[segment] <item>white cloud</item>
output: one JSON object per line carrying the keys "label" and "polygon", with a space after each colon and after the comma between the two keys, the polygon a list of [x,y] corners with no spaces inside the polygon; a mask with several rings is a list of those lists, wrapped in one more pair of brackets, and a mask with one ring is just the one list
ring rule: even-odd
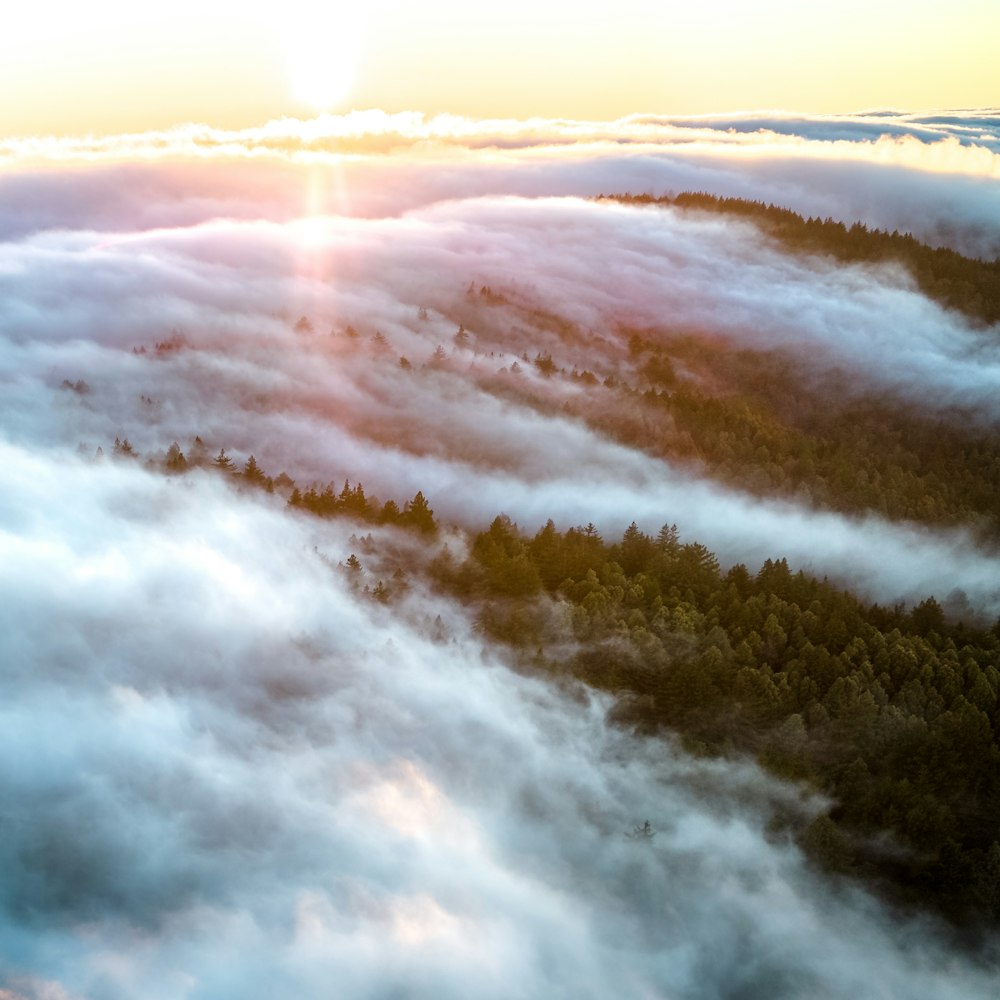
{"label": "white cloud", "polygon": [[[107,998],[321,995],[335,976],[341,997],[404,991],[415,996],[609,995],[625,987],[633,995],[841,995],[861,989],[926,998],[990,996],[992,980],[942,952],[933,935],[914,926],[894,930],[872,902],[817,885],[792,847],[768,843],[763,830],[774,811],[818,808],[749,766],[693,761],[674,747],[607,729],[602,699],[569,702],[539,681],[519,678],[481,648],[460,611],[417,591],[391,615],[349,593],[345,577],[314,551],[335,560],[347,554],[349,525],[290,517],[264,498],[238,497],[207,474],[174,481],[110,462],[95,466],[55,453],[39,455],[3,443],[4,504],[22,515],[0,539],[0,610],[12,697],[0,708],[5,816],[1,934],[4,977],[40,975],[71,994]],[[623,833],[648,818],[658,831],[650,844],[631,842]],[[438,612],[448,620],[449,640],[434,643],[424,629]]]}
{"label": "white cloud", "polygon": [[[168,479],[133,464],[74,457],[127,435],[144,454],[194,437],[304,482],[351,477],[386,499],[427,492],[440,518],[479,526],[503,509],[531,530],[552,515],[563,525],[595,520],[610,537],[634,518],[650,531],[669,520],[731,561],[778,556],[891,599],[962,587],[980,607],[997,609],[997,561],[964,535],[753,500],[620,445],[564,409],[594,391],[508,368],[522,352],[550,351],[560,366],[629,372],[619,323],[706,330],[754,348],[785,347],[855,372],[868,384],[945,405],[957,396],[994,416],[997,354],[986,338],[915,294],[899,275],[786,259],[740,224],[547,196],[663,186],[768,192],[856,207],[885,193],[884,216],[902,218],[908,192],[926,192],[927,227],[957,217],[956,241],[997,238],[1000,209],[984,148],[953,149],[962,176],[927,171],[917,141],[841,145],[800,138],[717,136],[715,125],[689,126],[389,121],[321,122],[305,143],[355,142],[355,153],[278,156],[297,124],[214,138],[193,129],[164,138],[172,157],[191,153],[191,137],[222,144],[209,156],[137,161],[149,138],[12,149],[0,190],[0,550],[0,649],[9,695],[0,706],[4,838],[0,838],[0,976],[12,998],[290,996],[435,996],[828,996],[988,997],[994,983],[924,927],[894,925],[870,899],[816,882],[792,847],[764,836],[776,809],[807,815],[818,806],[746,765],[692,761],[674,747],[607,728],[602,698],[569,700],[539,681],[513,675],[472,631],[461,607],[416,590],[391,612],[351,592],[336,563],[352,552],[351,525],[290,515],[279,500],[238,494],[204,472]],[[464,294],[470,280],[504,289],[517,306],[472,305]],[[648,817],[658,831],[650,846],[623,833]],[[177,328],[186,346],[159,356],[151,346]],[[453,353],[441,372],[423,368],[438,343]],[[26,165],[39,154],[69,155],[57,170]],[[977,230],[970,219],[978,185],[988,193]],[[457,321],[470,329],[470,350],[453,350]],[[365,152],[374,135],[400,155]],[[301,313],[314,320],[312,335],[292,332]],[[380,359],[371,338],[378,328],[391,345]],[[613,146],[616,128],[635,143]]]}

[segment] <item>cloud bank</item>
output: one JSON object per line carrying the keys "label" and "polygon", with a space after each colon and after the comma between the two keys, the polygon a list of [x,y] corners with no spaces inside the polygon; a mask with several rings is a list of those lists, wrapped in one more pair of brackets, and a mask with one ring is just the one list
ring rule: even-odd
{"label": "cloud bank", "polygon": [[[551,516],[563,526],[594,520],[609,537],[635,519],[649,532],[671,521],[730,561],[779,557],[891,601],[961,588],[981,612],[1000,609],[1000,561],[963,530],[942,531],[761,500],[612,441],[595,417],[606,389],[561,376],[546,381],[530,360],[544,351],[559,368],[633,378],[624,330],[637,326],[664,340],[693,332],[747,349],[788,351],[813,372],[850,372],[861,390],[900,395],[944,411],[959,399],[986,427],[998,417],[996,331],[977,330],[918,295],[903,274],[787,258],[744,223],[584,200],[602,191],[696,188],[778,201],[902,228],[916,196],[923,226],[962,246],[992,246],[1000,237],[1000,202],[988,114],[906,124],[896,115],[821,125],[772,117],[751,132],[718,122],[488,123],[367,116],[223,135],[204,129],[65,144],[34,139],[5,145],[0,190],[0,659],[8,692],[1,709],[0,999],[317,996],[418,997],[989,997],[996,970],[953,950],[933,925],[897,924],[868,897],[809,872],[777,819],[805,821],[823,806],[746,765],[694,761],[670,743],[639,739],[605,725],[606,700],[512,674],[455,605],[413,587],[391,610],[352,587],[339,562],[359,551],[369,585],[418,555],[390,533],[366,553],[348,523],[295,516],[278,497],[240,494],[204,471],[171,478],[93,454],[126,436],[146,458],[195,438],[307,484],[349,478],[384,498],[428,494],[440,520],[478,528],[502,509],[531,530]],[[657,834],[649,843],[625,835],[648,818]],[[466,294],[469,283],[497,290],[495,302]]]}
{"label": "cloud bank", "polygon": [[[637,739],[605,727],[603,700],[567,696],[507,671],[477,640],[457,609],[414,591],[393,614],[353,592],[335,562],[350,551],[349,525],[289,517],[277,503],[237,496],[205,473],[174,481],[109,461],[96,466],[55,451],[31,452],[4,442],[0,587],[8,698],[2,709],[4,823],[0,969],[10,997],[174,998],[325,995],[334,981],[339,996],[661,996],[843,996],[859,992],[932,998],[991,996],[993,979],[945,950],[930,928],[893,926],[863,895],[818,884],[791,845],[764,832],[774,815],[807,815],[818,806],[747,766],[692,761],[671,745]],[[647,818],[657,833],[648,843],[624,835]]]}
{"label": "cloud bank", "polygon": [[[505,196],[450,199],[386,219],[344,215],[166,224],[140,231],[46,230],[4,246],[0,277],[5,423],[16,441],[105,447],[120,435],[148,454],[177,441],[186,448],[195,435],[244,459],[251,452],[272,474],[284,469],[300,482],[358,479],[385,498],[427,493],[448,520],[476,526],[503,510],[532,530],[551,516],[566,526],[591,520],[613,535],[635,519],[649,532],[673,520],[728,561],[756,564],[777,554],[890,602],[961,590],[985,613],[1000,611],[999,564],[962,531],[932,532],[874,517],[864,520],[739,494],[606,438],[598,421],[570,417],[602,405],[604,389],[541,379],[527,361],[546,351],[560,367],[633,377],[622,328],[652,329],[663,343],[692,330],[752,350],[784,350],[813,372],[849,372],[856,391],[890,393],[945,412],[960,404],[987,424],[999,418],[1000,351],[993,331],[978,330],[924,298],[899,270],[840,266],[815,258],[792,258],[764,244],[754,228],[731,220],[593,201]],[[466,294],[469,283],[504,289],[504,301],[490,305]],[[186,214],[184,199],[163,199],[150,212]],[[87,382],[86,395],[52,391],[65,380]],[[459,322],[470,327],[467,347],[453,344]],[[450,355],[444,365],[428,366],[439,345]],[[294,332],[300,316],[308,317],[312,333]],[[154,351],[174,337],[179,350]]]}
{"label": "cloud bank", "polygon": [[[545,119],[476,121],[448,115],[392,114],[372,110],[308,120],[282,119],[251,130],[225,131],[202,125],[183,126],[166,132],[72,139],[30,137],[0,141],[0,235],[20,235],[36,227],[115,228],[156,224],[164,197],[186,224],[213,216],[287,218],[324,209],[354,215],[391,215],[438,200],[485,195],[588,196],[610,191],[663,193],[691,189],[776,202],[802,213],[912,232],[923,239],[989,258],[1000,255],[1000,162],[998,112],[989,110],[919,115],[894,112],[811,118],[780,113],[693,118],[635,115],[612,123]],[[312,181],[312,194],[303,193],[303,176]],[[316,188],[323,187],[325,203],[316,204]],[[306,195],[295,202],[286,197],[292,190]],[[225,176],[213,167],[228,160]]]}

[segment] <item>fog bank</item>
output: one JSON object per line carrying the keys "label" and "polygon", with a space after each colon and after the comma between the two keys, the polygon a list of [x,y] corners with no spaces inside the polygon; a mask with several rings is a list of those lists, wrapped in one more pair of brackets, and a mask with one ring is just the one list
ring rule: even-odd
{"label": "fog bank", "polygon": [[[109,461],[96,466],[57,452],[27,451],[4,442],[0,576],[9,697],[3,707],[5,834],[0,972],[10,997],[197,998],[323,995],[335,980],[339,996],[607,996],[617,994],[682,997],[902,995],[933,1000],[992,996],[992,978],[944,951],[930,927],[894,928],[873,902],[856,892],[819,884],[792,846],[763,832],[775,812],[807,815],[819,806],[745,765],[693,761],[668,743],[638,740],[605,727],[600,697],[568,699],[542,683],[513,675],[474,637],[460,610],[416,590],[392,613],[352,591],[336,563],[350,551],[349,525],[290,516],[264,498],[240,497],[205,473],[174,481]],[[647,842],[624,835],[648,819],[657,833]]]}

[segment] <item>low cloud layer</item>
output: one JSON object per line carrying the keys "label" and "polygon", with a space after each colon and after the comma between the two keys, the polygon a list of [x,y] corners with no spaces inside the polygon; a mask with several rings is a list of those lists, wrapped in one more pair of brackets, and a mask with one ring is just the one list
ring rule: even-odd
{"label": "low cloud layer", "polygon": [[[776,830],[775,816],[805,820],[825,806],[743,764],[696,762],[671,745],[607,728],[605,700],[514,675],[473,630],[462,608],[414,587],[390,610],[352,589],[339,563],[360,547],[350,524],[289,513],[281,497],[242,494],[203,470],[172,478],[143,468],[175,440],[188,451],[194,438],[307,484],[349,478],[386,500],[426,492],[440,520],[478,529],[503,510],[531,531],[551,516],[563,527],[592,520],[610,538],[634,519],[649,532],[670,521],[730,562],[779,557],[889,602],[963,590],[978,612],[1000,611],[1000,561],[963,530],[941,531],[755,498],[611,440],[595,415],[607,389],[562,376],[546,381],[531,362],[543,351],[561,368],[632,379],[626,329],[637,326],[663,342],[692,331],[732,346],[787,352],[815,375],[850,372],[855,386],[944,410],[959,400],[984,426],[997,419],[997,338],[924,299],[902,273],[788,258],[742,222],[582,200],[601,191],[692,188],[755,196],[846,218],[870,200],[897,225],[919,191],[927,229],[947,223],[956,246],[1000,242],[1000,205],[990,144],[962,137],[970,117],[920,125],[951,132],[943,148],[923,135],[870,141],[719,132],[719,123],[491,123],[382,121],[382,146],[373,150],[374,119],[340,125],[353,147],[330,152],[330,121],[219,137],[197,129],[76,148],[45,142],[9,144],[0,193],[0,651],[3,664],[0,884],[0,1000],[316,996],[371,997],[834,997],[880,995],[942,1000],[993,996],[995,980],[928,925],[899,925],[859,891],[823,881]],[[410,542],[380,535],[362,579],[389,578]],[[135,444],[140,461],[94,460],[118,436]],[[648,818],[657,834],[649,843],[625,835]],[[496,301],[467,293],[468,284],[496,289]],[[935,172],[935,156],[963,169]]]}
{"label": "low cloud layer", "polygon": [[884,138],[915,139],[926,145],[954,139],[963,146],[983,148],[995,153],[1000,152],[1000,110],[982,109],[923,114],[892,111],[874,111],[853,115],[819,115],[813,116],[783,113],[748,113],[733,115],[692,116],[679,118],[644,116],[637,120],[644,124],[662,124],[694,129],[711,129],[731,133],[770,133],[823,142],[845,141],[858,143],[873,142]]}
{"label": "low cloud layer", "polygon": [[[11,997],[253,997],[325,994],[335,980],[338,996],[670,996],[845,996],[858,992],[940,999],[991,996],[991,978],[944,951],[929,928],[895,927],[856,891],[819,884],[791,845],[763,834],[775,813],[807,815],[820,807],[748,767],[697,762],[666,743],[644,742],[606,728],[601,700],[569,700],[539,682],[518,678],[482,649],[459,611],[416,591],[392,613],[353,594],[335,563],[350,551],[349,526],[290,516],[266,499],[240,497],[206,474],[173,481],[114,463],[93,464],[4,444],[0,587],[8,698],[2,710],[4,834],[0,973]],[[649,843],[624,836],[648,818],[657,833]]]}
{"label": "low cloud layer", "polygon": [[779,113],[694,119],[639,115],[613,122],[576,122],[563,120],[489,121],[365,111],[304,122],[288,118],[253,129],[230,132],[196,124],[161,133],[76,139],[26,138],[0,142],[0,237],[13,238],[44,228],[124,229],[189,224],[214,217],[285,219],[323,211],[362,216],[393,215],[440,200],[502,194],[587,197],[612,191],[663,193],[691,189],[774,202],[803,213],[914,233],[920,238],[986,257],[1000,256],[1000,154],[995,110],[920,115],[888,113],[812,118]]}
{"label": "low cloud layer", "polygon": [[[731,563],[787,555],[796,565],[861,587],[868,596],[890,602],[963,591],[983,613],[1000,611],[998,559],[979,552],[965,532],[931,532],[873,517],[861,520],[738,494],[603,437],[599,424],[567,415],[565,406],[583,414],[601,401],[603,389],[542,380],[526,360],[546,351],[564,368],[632,376],[621,328],[649,329],[662,343],[693,330],[748,349],[787,351],[812,373],[850,372],[854,390],[893,394],[944,411],[959,404],[985,422],[996,421],[1000,357],[992,331],[977,330],[920,295],[900,270],[840,267],[819,258],[794,259],[767,245],[750,225],[713,217],[585,200],[503,198],[454,199],[387,219],[324,216],[286,221],[219,221],[122,233],[48,231],[5,246],[0,276],[5,426],[19,442],[106,447],[119,435],[147,454],[201,436],[214,450],[224,446],[241,461],[252,452],[269,472],[288,471],[298,482],[360,480],[384,498],[428,493],[442,517],[475,527],[504,510],[532,531],[551,516],[564,526],[592,520],[613,536],[635,519],[649,532],[672,520]],[[465,293],[470,282],[503,290],[506,301],[492,307]],[[469,346],[459,349],[452,341],[459,322],[469,325]],[[427,367],[438,344],[449,356],[438,370]],[[86,394],[58,389],[64,380],[87,383]],[[312,332],[293,331],[300,316],[308,317]]]}

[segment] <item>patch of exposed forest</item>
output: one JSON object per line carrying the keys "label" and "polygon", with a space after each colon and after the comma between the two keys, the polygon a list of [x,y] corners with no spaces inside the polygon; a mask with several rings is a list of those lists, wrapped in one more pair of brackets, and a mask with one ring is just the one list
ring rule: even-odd
{"label": "patch of exposed forest", "polygon": [[[394,365],[419,380],[428,372],[452,371],[458,377],[472,377],[481,390],[551,415],[554,386],[574,391],[556,393],[560,409],[613,440],[711,477],[735,489],[849,514],[874,514],[936,526],[969,526],[984,545],[1000,543],[1000,426],[960,406],[930,408],[872,388],[836,369],[822,371],[786,350],[748,350],[720,337],[668,329],[616,329],[605,337],[589,333],[532,303],[528,306],[490,287],[472,284],[455,307],[457,332],[422,363],[397,356],[388,340],[376,330],[364,339],[353,326],[320,342],[367,354],[372,365]],[[385,430],[377,422],[358,421],[351,430],[381,442]],[[84,397],[93,390],[83,380],[64,379],[62,389]],[[519,352],[498,349],[515,320]],[[186,342],[177,337],[155,346],[157,356],[182,349]],[[304,316],[294,326],[300,332],[313,324]],[[557,353],[541,348],[558,337]],[[398,425],[390,428],[395,444],[403,431]],[[563,354],[576,358],[577,365],[566,368]],[[280,405],[304,405],[298,400],[282,400]]]}
{"label": "patch of exposed forest", "polygon": [[[892,394],[874,391],[837,369],[822,371],[807,366],[790,351],[742,349],[721,338],[662,329],[616,330],[615,342],[627,342],[628,366],[616,364],[609,344],[538,308],[520,311],[527,327],[554,331],[569,347],[587,350],[586,368],[565,369],[549,351],[526,351],[508,367],[508,378],[478,377],[480,388],[547,412],[552,407],[547,392],[533,380],[515,377],[532,368],[546,380],[565,380],[583,391],[563,402],[561,408],[605,436],[668,461],[686,463],[733,488],[851,514],[871,513],[938,526],[970,526],[988,544],[1000,541],[1000,429],[979,414],[957,407],[928,409]],[[456,359],[472,348],[471,335],[463,324],[455,337]],[[490,321],[467,316],[470,330]]]}
{"label": "patch of exposed forest", "polygon": [[[1000,432],[963,411],[929,412],[901,399],[865,393],[843,375],[808,372],[789,354],[736,349],[719,340],[642,330],[627,338],[634,375],[605,377],[601,369],[566,372],[545,352],[510,368],[510,375],[517,376],[531,363],[545,379],[566,379],[584,391],[562,403],[562,409],[611,439],[671,462],[685,464],[735,489],[851,514],[875,514],[937,526],[968,526],[985,544],[1000,540]],[[515,377],[499,380],[492,375],[478,380],[481,388],[547,412],[551,405],[543,386]]]}
{"label": "patch of exposed forest", "polygon": [[617,720],[654,731],[662,726],[683,735],[690,747],[707,753],[752,754],[772,774],[803,781],[829,795],[834,805],[798,835],[807,854],[825,869],[865,880],[899,903],[929,907],[966,926],[995,926],[1000,919],[1000,625],[985,631],[947,622],[937,601],[930,597],[910,610],[866,605],[851,594],[770,559],[754,574],[741,564],[722,574],[716,557],[699,543],[682,544],[673,525],[651,538],[632,525],[617,544],[606,544],[592,526],[559,531],[551,521],[531,537],[502,515],[473,539],[470,558],[459,562],[443,552],[430,567],[438,587],[473,605],[483,633],[519,652],[523,664],[557,675],[568,674],[620,696]]}
{"label": "patch of exposed forest", "polygon": [[849,225],[831,218],[804,217],[788,209],[763,202],[696,192],[684,192],[675,196],[654,197],[648,194],[604,195],[600,197],[631,204],[654,204],[740,216],[748,219],[791,251],[829,255],[840,261],[854,263],[899,263],[906,267],[923,293],[930,298],[979,322],[990,324],[1000,321],[1000,259],[985,261],[965,256],[949,248],[928,246],[909,233],[871,229],[858,220]]}
{"label": "patch of exposed forest", "polygon": [[[411,529],[426,555],[364,590],[375,600],[391,605],[420,574],[435,588],[467,604],[482,634],[506,646],[523,668],[575,679],[618,696],[615,721],[650,731],[677,731],[694,752],[753,756],[770,772],[822,791],[833,804],[796,836],[813,861],[828,871],[863,881],[899,904],[932,909],[967,929],[996,928],[1000,916],[1000,621],[990,630],[948,620],[933,596],[910,609],[866,604],[850,593],[788,566],[786,559],[768,560],[753,574],[741,563],[723,573],[715,555],[698,542],[682,542],[675,525],[665,525],[654,539],[631,524],[619,542],[607,544],[593,525],[560,531],[551,520],[531,536],[500,514],[487,529],[468,536],[468,556],[458,559],[439,540],[439,527],[422,492],[403,505],[367,497],[360,485],[299,488],[286,473],[272,479],[250,455],[241,471],[223,449],[212,459],[197,438],[189,461],[176,445],[146,463],[172,475],[199,465],[213,469],[235,485],[283,495],[289,508],[313,515]],[[356,553],[350,553],[342,568],[359,579],[366,573]],[[113,449],[119,461],[139,459],[127,440]],[[377,554],[378,544],[368,539],[361,554]]]}
{"label": "patch of exposed forest", "polygon": [[588,416],[620,441],[669,459],[699,461],[715,479],[759,495],[785,496],[825,508],[851,513],[875,512],[890,518],[940,525],[972,525],[992,540],[1000,536],[1000,433],[961,412],[933,414],[901,400],[858,393],[855,386],[837,384],[838,376],[810,376],[784,354],[731,349],[692,337],[662,342],[633,334],[629,346],[641,376],[639,384],[619,386],[627,405],[602,408]]}

